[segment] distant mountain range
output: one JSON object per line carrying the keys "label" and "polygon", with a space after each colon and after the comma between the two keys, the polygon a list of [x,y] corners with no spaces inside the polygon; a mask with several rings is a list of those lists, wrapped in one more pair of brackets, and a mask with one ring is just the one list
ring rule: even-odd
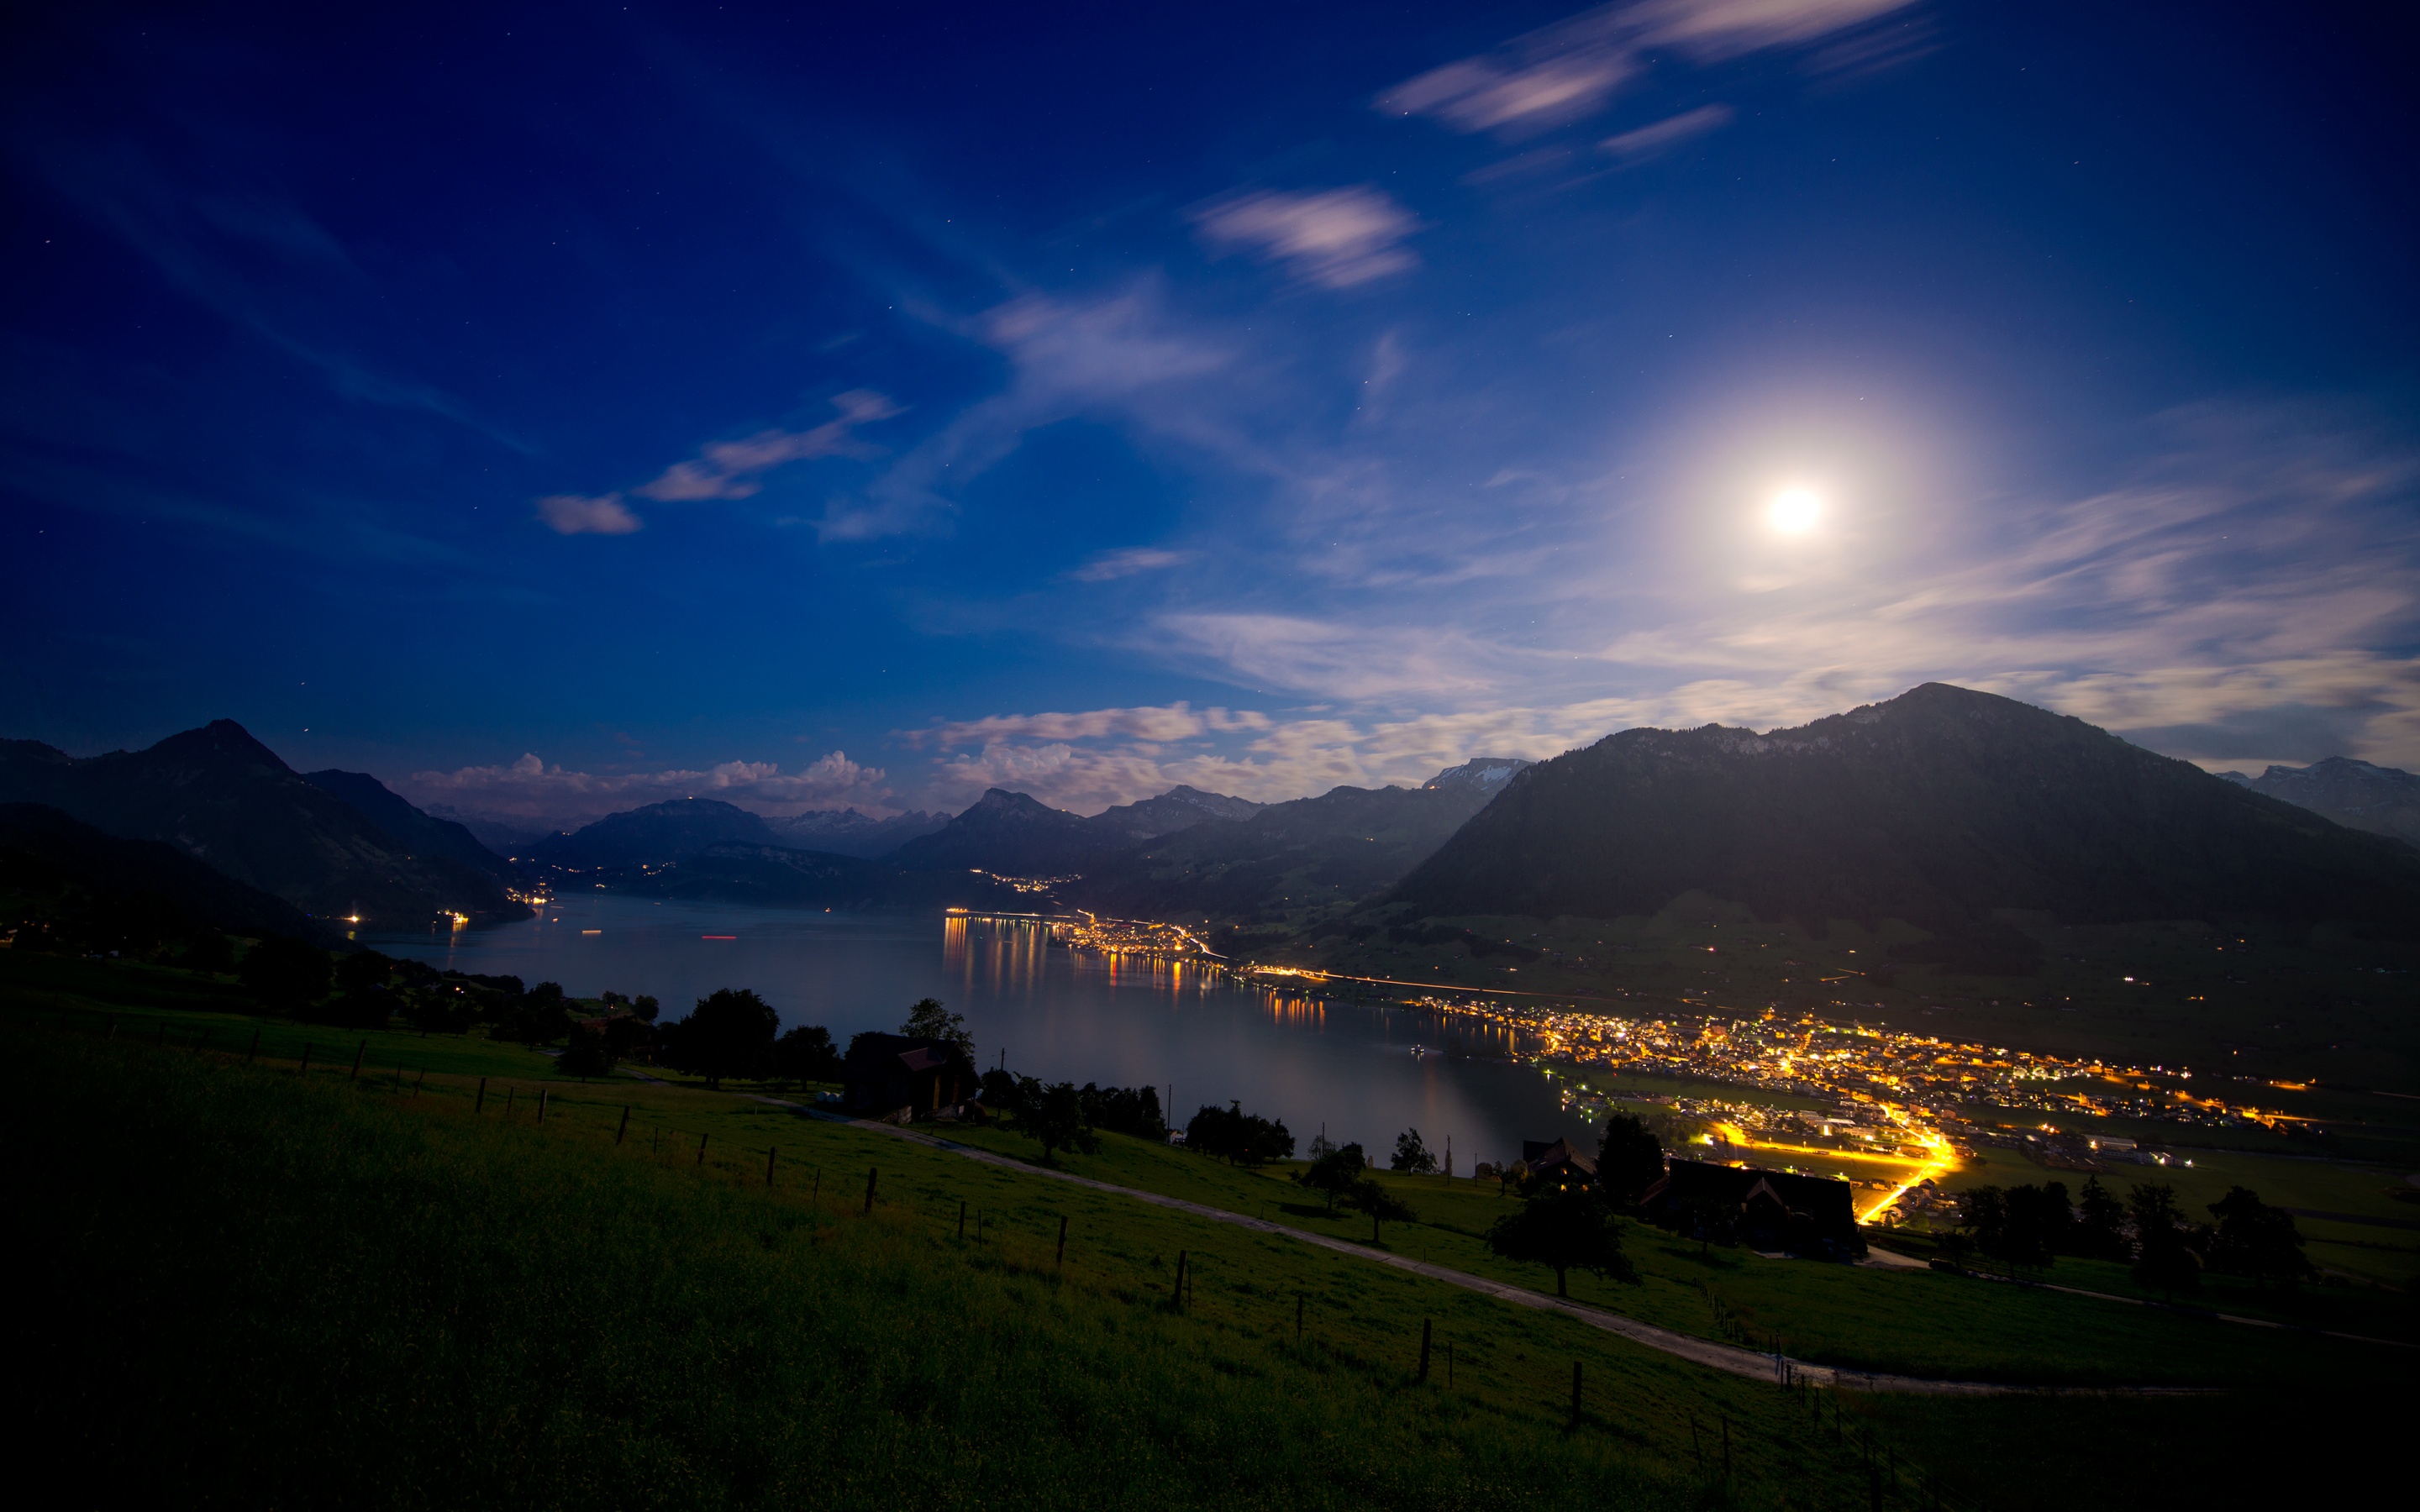
{"label": "distant mountain range", "polygon": [[460,826],[431,819],[360,774],[320,773],[306,780],[232,720],[170,736],[145,750],[78,759],[33,741],[0,741],[0,802],[45,805],[110,836],[160,842],[308,914],[329,919],[356,914],[366,927],[420,928],[441,915],[461,913],[475,922],[527,918],[531,910],[506,894],[511,866],[486,850]]}
{"label": "distant mountain range", "polygon": [[[577,871],[610,887],[645,893],[811,906],[957,904],[1033,908],[1047,900],[994,879],[1058,879],[1055,897],[1104,911],[1256,918],[1305,904],[1354,900],[1392,883],[1436,847],[1528,763],[1497,757],[1449,769],[1419,790],[1340,788],[1317,797],[1269,806],[1186,786],[1088,817],[1052,809],[1029,795],[994,788],[957,816],[914,813],[880,822],[849,812],[769,821],[720,800],[684,798],[628,810],[530,847],[535,864]],[[887,851],[865,855],[887,833],[904,837]],[[855,855],[817,845],[836,835]]]}
{"label": "distant mountain range", "polygon": [[[1653,914],[1689,892],[1745,904],[1768,918],[1906,920],[1978,958],[2016,947],[1994,910],[2039,910],[2072,923],[2199,918],[2420,919],[2420,851],[2412,843],[2420,777],[2349,760],[2212,777],[2082,723],[2005,699],[1938,684],[1794,730],[1631,730],[1545,763],[1475,757],[1414,788],[1353,789],[1267,806],[1185,786],[1087,818],[996,788],[962,813],[872,818],[850,810],[770,820],[718,799],[675,799],[618,813],[520,851],[527,863],[633,892],[817,907],[1066,905],[1222,926],[1230,946],[1287,939],[1468,933],[1455,921],[1486,916],[1600,918]],[[0,803],[46,807],[10,812],[18,853],[55,872],[81,843],[96,859],[62,885],[107,887],[116,867],[132,889],[178,894],[195,913],[269,928],[266,906],[408,929],[451,912],[483,922],[528,916],[507,892],[521,873],[459,823],[423,812],[364,773],[295,773],[236,724],[223,720],[140,750],[79,760],[33,741],[0,741]],[[194,863],[243,887],[212,900]],[[1056,878],[1048,897],[1007,883]]]}
{"label": "distant mountain range", "polygon": [[1631,730],[1516,774],[1498,796],[1388,894],[1415,917],[1514,915],[1603,918],[1652,914],[1692,889],[1821,929],[1828,918],[1902,918],[1941,934],[1981,928],[1993,909],[2041,910],[2069,922],[2257,917],[2285,919],[2420,918],[2420,855],[2140,748],[2086,723],[1993,695],[1931,683],[1891,701],[1788,730]]}
{"label": "distant mountain range", "polygon": [[2347,827],[2392,836],[2420,846],[2420,775],[2338,756],[2301,768],[2272,764],[2257,779],[2231,770],[2214,775],[2257,793],[2323,815]]}
{"label": "distant mountain range", "polygon": [[864,858],[883,856],[909,841],[942,828],[952,817],[944,812],[911,811],[876,820],[848,809],[805,812],[792,817],[768,819],[768,825],[783,844],[828,854]]}

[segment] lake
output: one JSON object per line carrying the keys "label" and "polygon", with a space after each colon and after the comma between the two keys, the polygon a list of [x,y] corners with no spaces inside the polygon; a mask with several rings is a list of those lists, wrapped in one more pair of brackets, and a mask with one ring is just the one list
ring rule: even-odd
{"label": "lake", "polygon": [[933,995],[965,1016],[981,1061],[1049,1081],[1157,1087],[1165,1105],[1184,1110],[1239,1100],[1248,1111],[1283,1119],[1304,1149],[1323,1127],[1337,1142],[1358,1141],[1382,1161],[1400,1131],[1414,1126],[1440,1154],[1450,1136],[1458,1173],[1477,1160],[1517,1160],[1522,1139],[1596,1138],[1581,1112],[1563,1110],[1558,1081],[1512,1061],[1512,1033],[1477,1020],[1414,1008],[1357,1004],[1268,992],[1166,962],[1080,953],[1052,943],[1042,925],[903,913],[807,913],[601,894],[566,897],[529,922],[443,934],[369,937],[365,943],[444,968],[555,981],[577,996],[612,990],[658,997],[668,1019],[721,986],[754,988],[792,1025],[823,1024],[842,1048],[861,1029],[897,1030],[911,1002]]}

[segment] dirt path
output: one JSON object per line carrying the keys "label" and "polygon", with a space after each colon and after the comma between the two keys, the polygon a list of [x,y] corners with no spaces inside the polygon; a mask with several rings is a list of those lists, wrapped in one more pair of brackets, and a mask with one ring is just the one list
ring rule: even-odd
{"label": "dirt path", "polygon": [[1707,1340],[1507,1283],[1202,1204],[1054,1170],[896,1125],[844,1118],[780,1099],[742,1093],[751,1100],[945,1150],[968,1159],[1141,1201],[1227,1225],[1282,1237],[1410,1273],[1531,1309],[1555,1311],[1658,1351],[1734,1375],[1763,1381],[1869,1392],[1956,1396],[2192,1396],[2215,1394],[2216,1388],[2138,1386],[2037,1386],[1981,1381],[1945,1381],[1844,1369]]}

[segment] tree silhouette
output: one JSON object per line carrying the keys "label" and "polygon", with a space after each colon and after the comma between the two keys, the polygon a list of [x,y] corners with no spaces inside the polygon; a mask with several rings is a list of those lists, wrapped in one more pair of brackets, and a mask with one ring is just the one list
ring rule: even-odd
{"label": "tree silhouette", "polygon": [[710,1088],[719,1088],[724,1077],[756,1075],[768,1067],[779,1025],[777,1011],[752,990],[724,988],[698,1000],[690,1016],[670,1027],[668,1050],[678,1057],[673,1063],[706,1074]]}
{"label": "tree silhouette", "polygon": [[1598,1162],[1598,1180],[1609,1198],[1625,1205],[1636,1202],[1640,1193],[1665,1175],[1665,1155],[1658,1137],[1642,1120],[1629,1114],[1615,1114],[1608,1119],[1600,1147]]}
{"label": "tree silhouette", "polygon": [[1488,1245],[1497,1256],[1518,1262],[1542,1264],[1556,1271],[1558,1297],[1567,1297],[1567,1273],[1574,1268],[1634,1284],[1640,1279],[1622,1249],[1619,1219],[1598,1196],[1583,1190],[1552,1190],[1528,1200],[1520,1211],[1497,1221],[1485,1234]]}
{"label": "tree silhouette", "polygon": [[1321,1152],[1305,1170],[1292,1173],[1291,1180],[1323,1195],[1328,1214],[1333,1214],[1337,1200],[1350,1193],[1356,1183],[1363,1178],[1366,1163],[1363,1150],[1357,1143]]}
{"label": "tree silhouette", "polygon": [[1381,1221],[1415,1222],[1419,1218],[1416,1211],[1373,1177],[1363,1175],[1357,1178],[1342,1197],[1345,1205],[1369,1215],[1373,1222],[1373,1245],[1380,1244]]}
{"label": "tree silhouette", "polygon": [[1389,1161],[1389,1170],[1419,1174],[1432,1174],[1437,1169],[1436,1158],[1427,1149],[1418,1128],[1408,1128],[1399,1135]]}

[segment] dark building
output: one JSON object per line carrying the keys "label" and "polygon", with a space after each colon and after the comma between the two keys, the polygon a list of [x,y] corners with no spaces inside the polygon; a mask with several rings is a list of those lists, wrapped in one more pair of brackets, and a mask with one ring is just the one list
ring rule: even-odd
{"label": "dark building", "polygon": [[1594,1185],[1597,1174],[1596,1164],[1592,1158],[1572,1148],[1564,1138],[1548,1143],[1524,1140],[1523,1160],[1532,1190],[1545,1182],[1559,1185]]}
{"label": "dark building", "polygon": [[1639,1199],[1640,1211],[1652,1222],[1690,1238],[1742,1243],[1755,1249],[1838,1260],[1860,1259],[1868,1252],[1854,1216],[1853,1186],[1846,1181],[1753,1167],[1740,1167],[1675,1159],[1670,1161],[1664,1178],[1647,1188]]}
{"label": "dark building", "polygon": [[870,1032],[852,1038],[843,1067],[843,1103],[845,1110],[859,1117],[884,1118],[906,1111],[911,1116],[925,1116],[956,1104],[975,1091],[979,1081],[962,1051],[948,1041]]}

